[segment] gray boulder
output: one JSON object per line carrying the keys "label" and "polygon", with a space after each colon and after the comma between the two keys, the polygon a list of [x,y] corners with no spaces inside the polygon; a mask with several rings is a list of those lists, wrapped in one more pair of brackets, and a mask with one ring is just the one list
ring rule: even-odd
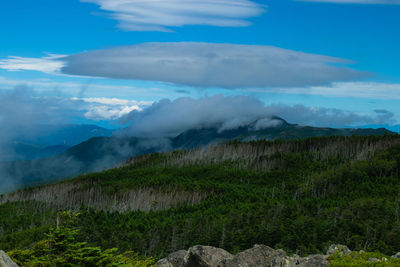
{"label": "gray boulder", "polygon": [[275,250],[267,246],[263,245],[256,245],[252,248],[244,251],[238,254],[231,259],[223,259],[218,265],[218,267],[244,267],[267,266],[286,266],[287,264],[286,253],[282,250]]}
{"label": "gray boulder", "polygon": [[185,267],[185,263],[184,259],[187,253],[187,251],[183,250],[182,250],[169,254],[167,258],[161,259],[161,260],[157,262],[157,266],[160,267]]}
{"label": "gray boulder", "polygon": [[336,253],[337,252],[341,254],[343,257],[343,255],[347,255],[351,253],[351,251],[347,246],[338,244],[334,244],[330,246],[327,251],[326,254],[329,256]]}
{"label": "gray boulder", "polygon": [[327,261],[328,256],[324,255],[311,255],[307,257],[301,257],[297,255],[293,255],[292,257],[287,256],[286,252],[282,250],[275,250],[267,246],[261,245],[256,245],[252,248],[238,254],[232,259],[223,260],[219,263],[218,267],[324,267],[329,265],[328,259]]}
{"label": "gray boulder", "polygon": [[189,249],[184,259],[185,263],[187,267],[217,267],[219,262],[225,259],[229,259],[233,258],[233,255],[226,251],[222,249],[209,246],[202,246],[198,245],[200,246],[195,246]]}
{"label": "gray boulder", "polygon": [[11,259],[4,251],[0,250],[0,267],[19,267],[15,262],[11,260]]}

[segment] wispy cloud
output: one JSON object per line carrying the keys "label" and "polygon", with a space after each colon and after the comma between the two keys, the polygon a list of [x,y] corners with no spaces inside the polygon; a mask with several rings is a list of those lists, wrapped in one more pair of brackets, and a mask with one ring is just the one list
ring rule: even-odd
{"label": "wispy cloud", "polygon": [[72,100],[81,100],[88,103],[93,103],[106,105],[119,106],[121,105],[136,106],[150,105],[154,102],[148,101],[140,101],[123,99],[113,98],[98,97],[86,98],[78,98],[74,97],[76,98],[72,98]]}
{"label": "wispy cloud", "polygon": [[63,59],[67,62],[61,71],[66,74],[123,79],[157,81],[204,88],[217,87],[224,88],[285,87],[325,85],[337,81],[356,80],[370,75],[344,66],[351,62],[343,59],[320,55],[304,53],[270,46],[200,43],[180,42],[182,43],[147,43],[139,45],[118,47],[103,50],[91,51],[69,56]]}
{"label": "wispy cloud", "polygon": [[6,59],[0,60],[0,69],[4,69],[10,71],[19,71],[26,70],[37,71],[49,74],[57,74],[65,64],[64,62],[59,59],[65,57],[65,55],[58,55],[50,54],[46,56],[41,58],[30,58],[14,56],[11,56]]}
{"label": "wispy cloud", "polygon": [[250,24],[248,18],[259,16],[266,11],[264,6],[249,0],[169,0],[167,1],[159,0],[82,0],[80,1],[98,4],[102,10],[111,12],[111,17],[119,21],[119,28],[129,31],[171,31],[171,28],[187,25],[206,25],[228,27],[246,26]]}
{"label": "wispy cloud", "polygon": [[[145,86],[135,86],[116,84],[111,81],[107,81],[104,79],[100,79],[95,81],[92,79],[80,79],[76,77],[68,77],[68,79],[52,79],[48,78],[44,79],[12,79],[4,76],[0,76],[0,88],[7,90],[12,90],[17,86],[24,85],[35,89],[35,91],[41,94],[63,96],[68,97],[91,98],[111,98],[128,99],[132,98],[132,95],[141,97],[139,99],[161,99],[161,98],[178,96],[179,94],[171,93],[171,91],[176,89],[176,87],[170,88],[164,88],[167,86],[157,86],[153,85]],[[124,84],[129,84],[128,82]]]}
{"label": "wispy cloud", "polygon": [[[268,90],[269,92],[289,94],[301,94],[338,97],[348,97],[368,99],[398,100],[400,100],[400,84],[396,83],[372,82],[336,82],[328,86],[295,87],[283,88],[269,88]],[[257,92],[265,92],[265,89],[252,89],[252,91]]]}
{"label": "wispy cloud", "polygon": [[314,2],[329,3],[348,4],[374,4],[393,5],[400,5],[400,0],[296,0],[294,1],[307,2]]}

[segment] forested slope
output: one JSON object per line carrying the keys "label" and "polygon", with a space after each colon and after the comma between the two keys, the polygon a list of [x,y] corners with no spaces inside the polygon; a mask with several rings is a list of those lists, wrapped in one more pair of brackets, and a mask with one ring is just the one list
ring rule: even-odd
{"label": "forested slope", "polygon": [[342,129],[302,126],[288,123],[282,119],[275,118],[279,125],[259,129],[255,123],[233,129],[221,129],[222,125],[216,125],[210,128],[199,128],[188,130],[174,137],[169,136],[149,137],[136,137],[123,130],[117,132],[111,137],[95,137],[72,147],[60,154],[45,158],[40,157],[32,160],[0,162],[0,179],[7,182],[0,187],[0,194],[28,186],[42,185],[71,178],[83,174],[100,171],[118,166],[128,157],[141,155],[146,153],[171,151],[179,149],[189,149],[225,143],[234,140],[244,141],[265,140],[294,140],[302,138],[337,136],[367,136],[372,135],[379,136],[395,134],[383,128],[375,129],[356,129],[352,128]]}
{"label": "forested slope", "polygon": [[[57,210],[65,208],[81,212],[79,239],[104,248],[117,247],[122,251],[131,250],[158,257],[177,250],[199,244],[220,247],[232,252],[238,252],[251,247],[255,244],[263,244],[304,255],[325,251],[332,243],[347,244],[351,249],[377,251],[391,255],[400,250],[400,136],[393,135],[378,137],[339,137],[319,138],[291,141],[258,141],[245,143],[237,142],[197,149],[145,155],[127,160],[126,164],[118,168],[82,176],[54,185],[24,190],[0,197],[0,248],[8,250],[27,247],[42,236],[55,221]],[[133,205],[116,205],[116,203],[136,203]],[[138,198],[138,192],[142,192],[142,197]]]}

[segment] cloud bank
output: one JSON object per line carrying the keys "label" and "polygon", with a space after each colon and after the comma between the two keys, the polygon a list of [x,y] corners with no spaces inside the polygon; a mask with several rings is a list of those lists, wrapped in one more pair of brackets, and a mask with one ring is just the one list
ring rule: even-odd
{"label": "cloud bank", "polygon": [[196,129],[204,127],[219,127],[220,130],[232,129],[252,123],[256,122],[256,128],[260,128],[277,125],[272,116],[279,116],[290,122],[305,125],[340,127],[352,125],[373,124],[382,124],[390,122],[394,116],[391,112],[384,110],[376,110],[373,115],[356,113],[337,109],[333,109],[314,107],[308,107],[301,105],[287,106],[289,105],[271,105],[267,106],[262,102],[254,98],[243,96],[238,96],[228,97],[221,95],[217,95],[210,97],[197,99],[187,98],[181,98],[171,101],[166,99],[155,103],[151,106],[140,111],[136,110],[121,118],[121,122],[131,124],[126,133],[133,136],[156,137],[175,136],[189,129]]}
{"label": "cloud bank", "polygon": [[12,90],[0,90],[0,145],[9,143],[17,137],[22,137],[25,135],[35,135],[32,129],[38,128],[36,126],[41,124],[54,125],[78,123],[101,120],[116,120],[129,113],[134,110],[140,110],[152,104],[152,102],[146,102],[131,100],[125,100],[113,98],[72,98],[41,96],[30,87],[22,86],[17,86]]}
{"label": "cloud bank", "polygon": [[237,27],[250,25],[248,18],[259,16],[266,11],[264,6],[249,0],[170,0],[166,1],[154,0],[82,0],[80,1],[98,4],[102,10],[111,12],[111,17],[119,22],[118,27],[124,30],[131,31],[171,31],[171,27],[178,27],[186,25],[204,25],[226,27]]}
{"label": "cloud bank", "polygon": [[[328,86],[320,86],[304,87],[296,88],[298,87],[282,88],[269,88],[268,92],[291,94],[320,95],[321,96],[344,97],[360,98],[371,99],[396,100],[400,100],[400,84],[393,83],[371,82],[336,82]],[[253,91],[259,92],[263,92],[266,90],[259,90],[255,89]]]}
{"label": "cloud bank", "polygon": [[368,76],[368,73],[358,71],[344,66],[350,62],[346,60],[322,55],[310,54],[269,46],[225,44],[200,43],[181,42],[183,43],[147,43],[138,45],[119,47],[81,53],[63,58],[65,65],[61,71],[66,74],[121,79],[156,81],[198,87],[242,88],[261,87],[279,87],[324,85],[337,81],[343,81],[359,79]]}
{"label": "cloud bank", "polygon": [[56,124],[64,121],[68,118],[75,116],[79,116],[79,110],[83,107],[78,103],[73,103],[66,99],[58,97],[40,97],[32,88],[21,85],[22,86],[17,86],[12,90],[0,90],[0,126],[2,129],[1,133],[6,135],[5,129],[14,128],[18,128],[22,126],[28,126],[34,124],[46,123],[51,124]]}

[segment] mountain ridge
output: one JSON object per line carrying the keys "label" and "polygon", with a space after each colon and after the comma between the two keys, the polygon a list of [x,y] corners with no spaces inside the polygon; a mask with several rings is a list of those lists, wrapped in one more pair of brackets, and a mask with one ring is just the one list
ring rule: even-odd
{"label": "mountain ridge", "polygon": [[127,158],[148,153],[169,151],[177,149],[189,149],[204,146],[214,145],[234,140],[244,141],[259,140],[273,140],[277,139],[290,140],[313,137],[331,136],[372,135],[390,135],[396,133],[383,129],[345,129],[323,128],[291,124],[280,118],[274,116],[274,120],[280,121],[279,125],[262,129],[255,129],[255,123],[233,129],[222,130],[218,127],[213,127],[188,130],[172,138],[165,138],[155,139],[149,138],[116,136],[106,137],[95,137],[70,148],[60,154],[46,158],[17,162],[0,163],[0,174],[7,179],[11,180],[13,184],[12,190],[28,185],[34,185],[57,181],[90,172],[100,171],[121,165]]}
{"label": "mountain ridge", "polygon": [[26,126],[19,129],[12,129],[11,132],[16,132],[5,140],[1,140],[0,145],[0,162],[9,161],[23,161],[55,156],[65,151],[69,148],[84,142],[93,137],[102,136],[111,136],[113,131],[95,125],[85,124],[75,124],[55,125],[38,124],[34,125]]}

